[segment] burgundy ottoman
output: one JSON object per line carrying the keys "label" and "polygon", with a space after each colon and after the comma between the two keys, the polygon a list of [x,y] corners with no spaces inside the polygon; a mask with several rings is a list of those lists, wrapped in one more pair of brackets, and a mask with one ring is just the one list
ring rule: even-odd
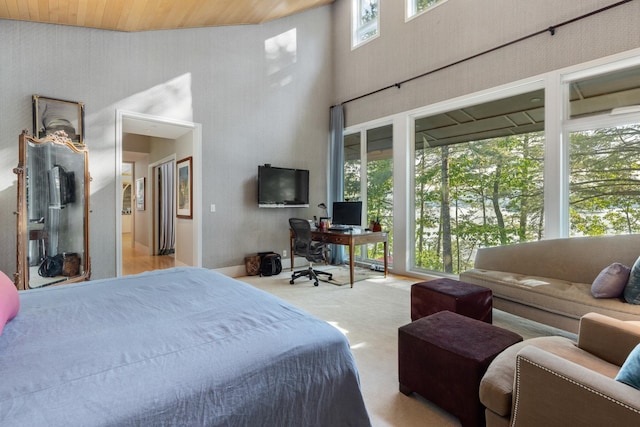
{"label": "burgundy ottoman", "polygon": [[420,318],[442,311],[446,310],[489,323],[492,323],[492,291],[488,288],[456,280],[444,278],[413,284],[411,288],[411,320],[414,321]]}
{"label": "burgundy ottoman", "polygon": [[401,392],[407,395],[415,392],[456,416],[464,426],[485,426],[484,409],[479,399],[479,384],[491,361],[506,348],[523,340],[520,335],[484,322],[448,311],[442,311],[435,314],[425,317],[399,328],[398,348],[399,387]]}

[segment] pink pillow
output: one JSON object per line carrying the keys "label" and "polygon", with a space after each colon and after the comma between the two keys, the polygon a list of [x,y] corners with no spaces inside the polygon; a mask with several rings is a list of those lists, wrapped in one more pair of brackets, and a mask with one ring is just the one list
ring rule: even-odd
{"label": "pink pillow", "polygon": [[5,324],[15,317],[19,311],[20,303],[17,289],[13,283],[4,273],[0,271],[0,333],[1,335]]}
{"label": "pink pillow", "polygon": [[592,296],[596,298],[616,298],[621,296],[629,279],[631,269],[629,267],[619,263],[613,263],[601,271],[592,284],[591,291]]}

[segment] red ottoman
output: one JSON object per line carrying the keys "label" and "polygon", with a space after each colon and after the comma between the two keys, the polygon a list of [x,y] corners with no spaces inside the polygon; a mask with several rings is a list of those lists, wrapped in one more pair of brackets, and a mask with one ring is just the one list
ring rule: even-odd
{"label": "red ottoman", "polygon": [[438,312],[447,310],[492,324],[492,291],[488,288],[456,280],[444,278],[413,284],[411,288],[411,317],[412,321]]}
{"label": "red ottoman", "polygon": [[478,320],[447,311],[443,311],[420,319],[399,328],[398,348],[399,387],[401,392],[408,395],[414,391],[459,418],[463,427],[485,425],[484,409],[479,399],[479,384],[491,361],[506,348],[523,340],[520,335]]}

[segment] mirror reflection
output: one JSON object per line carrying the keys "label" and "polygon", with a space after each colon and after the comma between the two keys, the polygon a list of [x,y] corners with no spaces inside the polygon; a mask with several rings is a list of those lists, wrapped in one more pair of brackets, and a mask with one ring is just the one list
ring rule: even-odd
{"label": "mirror reflection", "polygon": [[88,237],[88,189],[87,152],[85,148],[73,145],[70,140],[62,135],[56,135],[40,140],[22,134],[20,150],[21,157],[18,169],[19,180],[18,221],[18,271],[16,275],[16,283],[19,289],[37,288],[53,284],[83,280],[89,276]]}

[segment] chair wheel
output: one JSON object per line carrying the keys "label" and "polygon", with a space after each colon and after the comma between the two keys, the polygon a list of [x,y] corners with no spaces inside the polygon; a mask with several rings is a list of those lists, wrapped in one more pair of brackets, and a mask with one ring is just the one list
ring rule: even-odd
{"label": "chair wheel", "polygon": [[293,285],[294,284],[294,280],[290,280],[290,284]]}
{"label": "chair wheel", "polygon": [[314,283],[314,287],[315,285],[316,287],[320,285],[319,284],[318,281],[315,281]]}

